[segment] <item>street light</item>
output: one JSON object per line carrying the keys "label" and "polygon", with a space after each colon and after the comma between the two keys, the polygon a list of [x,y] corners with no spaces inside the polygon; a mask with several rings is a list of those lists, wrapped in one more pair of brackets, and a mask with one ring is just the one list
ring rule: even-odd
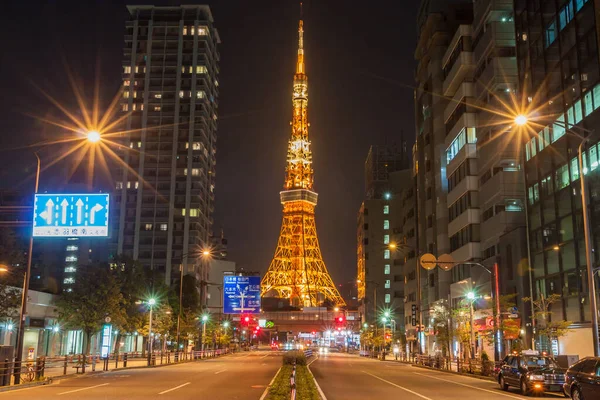
{"label": "street light", "polygon": [[202,337],[201,350],[203,353],[205,346],[205,342],[206,328],[206,324],[209,318],[208,315],[204,314],[201,318],[203,328],[202,331]]}
{"label": "street light", "polygon": [[149,315],[149,331],[148,340],[149,344],[148,349],[149,347],[148,358],[148,365],[151,365],[151,360],[153,343],[152,338],[152,329],[153,311],[153,307],[156,303],[156,299],[152,298],[151,298],[146,302],[149,306],[150,310]]}
{"label": "street light", "polygon": [[[592,261],[592,252],[587,192],[587,181],[585,177],[585,173],[583,161],[583,147],[590,139],[595,132],[578,126],[558,121],[552,123],[565,129],[565,133],[569,133],[579,139],[580,143],[578,147],[578,162],[580,185],[584,234],[585,254],[587,269],[587,274],[590,302],[590,308],[592,323],[592,332],[594,344],[594,354],[596,357],[600,356],[599,326],[598,324],[597,305],[593,266]],[[516,125],[523,127],[528,124],[528,116],[521,114],[515,116],[514,121]],[[532,321],[534,321],[533,298],[533,293],[531,293]],[[574,131],[575,127],[588,136],[586,136]],[[530,275],[530,290],[532,289]]]}
{"label": "street light", "polygon": [[87,141],[93,143],[99,142],[101,140],[101,136],[99,132],[95,130],[91,130],[87,132],[86,137]]}

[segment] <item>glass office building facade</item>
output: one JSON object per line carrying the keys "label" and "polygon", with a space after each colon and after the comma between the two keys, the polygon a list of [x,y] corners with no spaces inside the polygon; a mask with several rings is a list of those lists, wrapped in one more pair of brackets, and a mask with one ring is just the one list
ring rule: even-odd
{"label": "glass office building facade", "polygon": [[595,5],[593,0],[516,0],[515,5],[515,21],[520,92],[523,103],[536,111],[529,135],[524,138],[524,148],[531,273],[534,298],[538,299],[556,294],[562,297],[550,307],[550,319],[573,321],[572,329],[566,336],[537,344],[544,349],[564,354],[593,355],[590,308],[581,200],[580,177],[584,174],[589,184],[589,197],[593,254],[593,267],[598,267],[597,251],[600,238],[600,174],[597,139],[592,138],[586,150],[583,171],[578,167],[577,155],[581,137],[596,129],[600,123],[600,70],[598,55],[598,36]]}

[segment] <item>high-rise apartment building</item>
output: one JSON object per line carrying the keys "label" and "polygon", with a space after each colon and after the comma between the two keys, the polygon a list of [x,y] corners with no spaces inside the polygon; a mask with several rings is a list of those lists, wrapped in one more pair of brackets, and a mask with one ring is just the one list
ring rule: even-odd
{"label": "high-rise apartment building", "polygon": [[[418,233],[416,240],[416,254],[431,253],[437,256],[451,252],[449,217],[448,183],[446,151],[451,143],[450,136],[461,134],[466,141],[466,131],[454,127],[453,121],[445,118],[453,104],[443,93],[449,89],[445,82],[450,74],[456,74],[455,70],[459,68],[461,74],[465,73],[464,65],[473,58],[460,53],[464,42],[461,41],[457,51],[460,55],[449,57],[447,53],[450,44],[459,41],[452,39],[460,25],[472,23],[472,1],[461,0],[441,1],[422,1],[418,17],[418,41],[415,54],[417,62],[415,100],[416,142],[415,156],[416,180],[416,194]],[[420,308],[417,312],[424,325],[428,325],[428,314],[430,305],[437,301],[448,298],[452,274],[438,268],[428,271],[418,268],[415,272],[420,275],[419,281],[421,285],[416,292],[416,304],[420,304]],[[465,226],[464,232],[459,235],[466,244],[473,234],[473,226]],[[451,71],[457,60],[459,64]],[[448,65],[451,57],[453,65]],[[460,116],[451,118],[465,119]]]}
{"label": "high-rise apartment building", "polygon": [[[597,136],[592,136],[584,156],[584,169],[580,171],[577,158],[581,137],[600,126],[600,69],[598,47],[597,2],[588,0],[534,1],[516,0],[515,5],[515,19],[520,90],[519,97],[528,108],[540,107],[529,130],[530,134],[525,145],[525,163],[529,237],[533,294],[536,300],[559,294],[560,300],[552,305],[549,321],[572,321],[571,329],[566,336],[550,339],[549,343],[536,344],[543,349],[564,354],[593,355],[593,347],[587,269],[599,267],[599,259],[596,254],[600,244],[600,175]],[[588,181],[591,222],[592,266],[588,266],[586,260],[580,181],[582,171]]]}
{"label": "high-rise apartment building", "polygon": [[366,197],[359,210],[357,222],[357,279],[359,307],[364,321],[379,323],[380,312],[389,311],[395,322],[396,331],[404,327],[404,272],[402,267],[404,256],[397,247],[402,240],[403,214],[405,210],[402,203],[402,191],[412,186],[411,172],[408,168],[409,158],[404,145],[380,145],[370,147],[365,163],[365,187]]}
{"label": "high-rise apartment building", "polygon": [[178,277],[180,265],[187,274],[199,269],[198,256],[203,246],[208,246],[213,222],[218,94],[219,58],[218,45],[220,41],[209,6],[202,5],[175,7],[129,6],[130,19],[126,24],[123,70],[123,89],[122,111],[128,114],[123,144],[130,150],[123,152],[123,160],[126,165],[116,176],[116,187],[114,215],[118,231],[113,233],[117,243],[116,253],[137,259],[146,267],[163,274],[168,285]]}

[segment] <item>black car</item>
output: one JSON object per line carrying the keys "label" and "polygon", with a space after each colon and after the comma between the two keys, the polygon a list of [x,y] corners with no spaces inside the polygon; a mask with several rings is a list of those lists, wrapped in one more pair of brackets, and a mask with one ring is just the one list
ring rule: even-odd
{"label": "black car", "polygon": [[510,355],[505,357],[499,371],[497,380],[502,390],[508,390],[509,386],[519,387],[523,395],[528,395],[534,392],[542,392],[546,391],[559,392],[563,391],[565,369],[560,367],[552,357],[531,352],[518,355]]}
{"label": "black car", "polygon": [[564,392],[575,400],[587,400],[600,399],[600,357],[587,357],[570,366],[565,375]]}

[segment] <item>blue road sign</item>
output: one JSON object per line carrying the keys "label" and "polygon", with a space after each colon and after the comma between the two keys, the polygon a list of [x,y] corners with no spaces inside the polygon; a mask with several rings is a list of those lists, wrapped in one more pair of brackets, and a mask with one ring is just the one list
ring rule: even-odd
{"label": "blue road sign", "polygon": [[223,292],[224,300],[224,314],[256,314],[260,313],[260,296],[261,292],[259,276],[246,276],[226,275],[224,278]]}
{"label": "blue road sign", "polygon": [[109,194],[36,194],[34,203],[33,226],[33,237],[108,237],[109,201]]}

